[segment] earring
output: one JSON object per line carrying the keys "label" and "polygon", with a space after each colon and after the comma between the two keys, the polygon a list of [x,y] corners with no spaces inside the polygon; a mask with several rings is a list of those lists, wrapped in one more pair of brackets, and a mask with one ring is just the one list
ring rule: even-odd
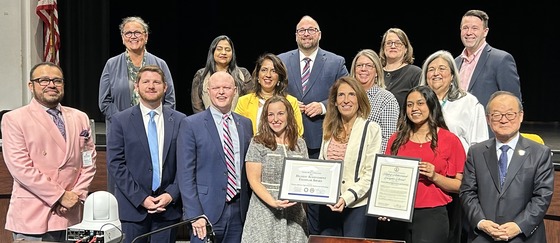
{"label": "earring", "polygon": [[276,86],[279,86],[280,84],[280,82],[277,82]]}

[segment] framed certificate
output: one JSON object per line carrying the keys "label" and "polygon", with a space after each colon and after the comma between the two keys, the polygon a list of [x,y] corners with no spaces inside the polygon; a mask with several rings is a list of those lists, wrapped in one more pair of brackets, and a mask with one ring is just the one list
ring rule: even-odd
{"label": "framed certificate", "polygon": [[369,196],[366,215],[371,216],[380,216],[407,222],[411,222],[412,218],[417,187],[419,175],[419,171],[418,166],[421,159],[388,155],[378,154],[376,156],[372,180],[372,184]]}
{"label": "framed certificate", "polygon": [[279,192],[279,199],[316,204],[336,204],[340,194],[340,185],[342,174],[342,161],[294,158],[285,158],[280,187]]}

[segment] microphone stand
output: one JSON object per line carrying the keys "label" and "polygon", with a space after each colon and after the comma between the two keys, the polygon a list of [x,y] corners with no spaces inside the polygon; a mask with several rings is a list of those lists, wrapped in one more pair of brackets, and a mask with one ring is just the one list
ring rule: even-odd
{"label": "microphone stand", "polygon": [[195,221],[201,218],[203,218],[207,221],[206,227],[207,231],[206,240],[205,242],[210,243],[214,243],[215,237],[215,236],[212,225],[209,221],[207,217],[204,215],[200,215],[177,223],[164,227],[158,229],[138,236],[133,239],[131,243],[135,243],[136,241],[141,239],[166,230],[181,226],[181,225],[190,224]]}

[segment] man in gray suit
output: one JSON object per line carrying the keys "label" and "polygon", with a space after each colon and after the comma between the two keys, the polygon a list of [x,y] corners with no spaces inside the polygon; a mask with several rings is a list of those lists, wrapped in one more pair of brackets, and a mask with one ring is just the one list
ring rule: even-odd
{"label": "man in gray suit", "polygon": [[[317,22],[311,16],[304,16],[296,26],[295,36],[298,48],[278,55],[288,69],[288,93],[298,99],[300,111],[303,113],[304,137],[308,150],[309,158],[317,159],[319,155],[322,139],[322,125],[326,111],[328,96],[330,88],[338,78],[349,75],[348,71],[345,65],[345,59],[343,57],[319,48],[319,42],[321,38],[321,31]],[[310,234],[319,234],[318,209],[318,205],[308,205],[308,218]]]}
{"label": "man in gray suit", "polygon": [[520,135],[519,131],[524,114],[521,102],[514,94],[506,91],[497,91],[490,98],[486,107],[487,121],[496,137],[471,146],[467,157],[462,184],[460,188],[460,199],[469,224],[468,242],[492,242],[497,241],[546,243],[545,227],[543,219],[552,200],[554,181],[554,171],[551,159],[551,151],[548,147],[527,139]]}

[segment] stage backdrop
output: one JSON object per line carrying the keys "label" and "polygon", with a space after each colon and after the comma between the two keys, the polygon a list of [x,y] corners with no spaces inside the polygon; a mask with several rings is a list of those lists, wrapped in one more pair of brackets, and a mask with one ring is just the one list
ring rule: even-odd
{"label": "stage backdrop", "polygon": [[123,0],[119,1],[100,0],[86,1],[58,0],[61,41],[60,59],[67,78],[67,91],[64,103],[84,110],[97,121],[104,121],[97,104],[99,77],[107,59],[124,51],[118,27],[122,18],[129,16],[141,16],[149,23],[151,30],[147,49],[152,53],[166,60],[171,70],[175,84],[178,110],[191,115],[190,90],[195,71],[204,66],[210,42],[218,35],[225,34],[234,40],[239,65],[252,71],[256,58],[264,52],[279,53],[296,48],[294,31],[296,24],[303,15],[309,14],[318,21],[322,31],[320,47],[346,57],[348,69],[354,55],[363,48],[369,48],[379,51],[381,36],[388,28],[399,27],[407,33],[414,47],[415,63],[419,67],[428,55],[440,49],[448,50],[456,56],[462,51],[459,27],[462,14],[470,9],[483,9],[490,15],[487,42],[493,46],[510,52],[516,60],[520,76],[526,121],[560,121],[560,113],[551,110],[556,102],[558,84],[556,71],[560,64],[555,44],[550,35],[556,27],[558,21],[549,21],[554,14],[553,7],[538,5],[534,2],[518,1],[503,3],[480,1],[461,2],[462,6],[445,1],[425,3],[418,2],[411,5],[405,2],[391,1],[376,2],[374,8],[368,8],[361,2],[348,1],[330,7],[321,1],[307,1],[303,7],[301,3],[277,2],[270,6],[265,4],[249,5],[228,1],[191,1],[169,0],[156,2]]}

